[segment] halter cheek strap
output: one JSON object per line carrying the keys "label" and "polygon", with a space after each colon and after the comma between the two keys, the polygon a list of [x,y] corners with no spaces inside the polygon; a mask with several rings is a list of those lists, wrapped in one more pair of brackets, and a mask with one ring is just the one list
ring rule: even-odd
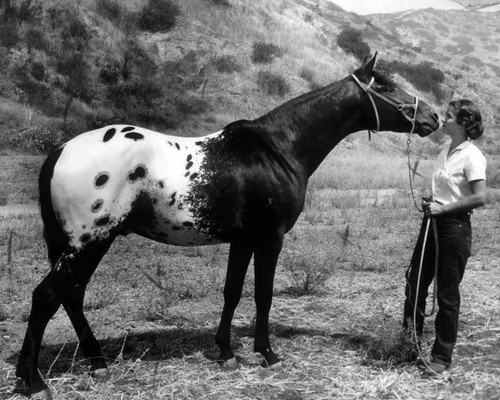
{"label": "halter cheek strap", "polygon": [[[369,99],[371,103],[375,114],[376,120],[376,130],[368,129],[370,141],[371,139],[371,133],[377,133],[380,129],[380,120],[375,102],[372,96],[373,95],[377,97],[381,100],[393,107],[397,109],[403,116],[406,119],[411,123],[412,127],[410,133],[411,135],[414,131],[416,123],[416,118],[418,106],[418,97],[415,97],[415,104],[397,104],[391,99],[377,92],[371,87],[375,81],[373,75],[370,81],[367,85],[362,82],[353,74],[351,75],[360,88],[367,94]],[[412,118],[405,112],[405,108],[414,108],[414,114]]]}

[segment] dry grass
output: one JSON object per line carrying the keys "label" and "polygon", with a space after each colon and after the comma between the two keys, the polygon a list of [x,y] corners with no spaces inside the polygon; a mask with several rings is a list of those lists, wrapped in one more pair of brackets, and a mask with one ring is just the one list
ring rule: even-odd
{"label": "dry grass", "polygon": [[[494,203],[476,213],[474,218],[476,246],[463,283],[463,307],[460,332],[451,382],[423,378],[415,365],[405,360],[408,347],[400,336],[401,309],[403,298],[404,273],[416,235],[420,216],[409,207],[409,199],[396,190],[391,199],[365,205],[355,193],[314,189],[303,216],[286,240],[283,255],[278,266],[275,295],[271,317],[271,339],[277,352],[283,357],[283,367],[278,370],[262,369],[260,356],[253,354],[254,306],[252,292],[253,280],[250,272],[234,321],[233,344],[242,367],[235,371],[222,371],[215,362],[218,352],[213,341],[222,305],[222,292],[227,246],[187,249],[161,245],[133,236],[118,240],[94,276],[87,295],[86,312],[110,364],[111,378],[105,382],[94,381],[88,374],[88,363],[81,358],[72,328],[64,312],[59,311],[49,324],[45,337],[40,366],[56,399],[246,399],[496,399],[500,388],[500,361],[497,354],[500,341],[500,315],[498,245],[500,213],[497,208],[499,193],[492,197]],[[9,216],[2,219],[0,247],[4,248],[6,227],[17,232],[13,247],[13,264],[7,265],[3,251],[0,257],[1,272],[0,329],[0,398],[14,400],[23,397],[11,393],[14,380],[14,367],[25,327],[31,291],[44,274],[46,267],[39,221],[36,216]],[[287,268],[287,255],[299,251],[334,271],[316,295],[298,297],[287,294],[294,281]],[[434,332],[430,318],[425,330],[424,352],[428,352]],[[345,226],[351,226],[347,238]]]}

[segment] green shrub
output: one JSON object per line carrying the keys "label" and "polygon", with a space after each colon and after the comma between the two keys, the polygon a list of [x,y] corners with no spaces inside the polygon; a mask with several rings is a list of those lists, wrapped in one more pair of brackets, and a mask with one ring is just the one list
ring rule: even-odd
{"label": "green shrub", "polygon": [[140,29],[152,32],[166,32],[172,29],[176,26],[177,18],[180,14],[180,7],[175,3],[168,0],[149,0],[149,3],[141,10],[139,20],[139,27]]}
{"label": "green shrub", "polygon": [[290,91],[290,86],[283,77],[277,74],[273,73],[269,71],[260,71],[258,74],[258,80],[257,82],[259,87],[264,90],[266,94],[271,95],[277,95],[282,97]]}
{"label": "green shrub", "polygon": [[216,57],[210,62],[214,65],[218,72],[225,73],[240,72],[242,68],[240,64],[237,62],[235,57],[230,55],[225,55]]}
{"label": "green shrub", "polygon": [[337,38],[337,45],[348,54],[353,54],[357,58],[362,61],[371,54],[371,50],[368,44],[362,40],[362,33],[360,30],[350,27],[345,27],[339,34]]}
{"label": "green shrub", "polygon": [[267,64],[273,62],[274,58],[283,56],[284,50],[278,46],[271,43],[264,42],[260,41],[262,42],[257,42],[253,44],[253,48],[251,58],[254,63]]}

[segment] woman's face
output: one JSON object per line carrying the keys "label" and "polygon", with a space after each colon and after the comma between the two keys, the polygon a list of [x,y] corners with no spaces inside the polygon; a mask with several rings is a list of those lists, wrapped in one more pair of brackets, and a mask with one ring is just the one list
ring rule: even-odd
{"label": "woman's face", "polygon": [[457,123],[457,110],[453,106],[449,106],[444,117],[443,122],[443,132],[450,136],[454,136],[455,133],[459,132],[463,132],[464,127]]}

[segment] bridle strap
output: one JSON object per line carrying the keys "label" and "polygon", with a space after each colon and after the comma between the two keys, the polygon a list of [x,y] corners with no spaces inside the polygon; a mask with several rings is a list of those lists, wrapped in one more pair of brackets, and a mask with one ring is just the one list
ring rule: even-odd
{"label": "bridle strap", "polygon": [[[399,111],[403,116],[406,119],[411,123],[412,127],[410,133],[411,135],[414,131],[416,123],[416,118],[419,100],[415,95],[415,104],[399,104],[395,102],[391,99],[375,91],[372,87],[375,79],[372,75],[371,81],[367,85],[362,82],[353,74],[351,75],[360,88],[367,94],[369,99],[371,103],[375,114],[376,120],[376,130],[368,129],[369,135],[371,140],[371,132],[377,133],[380,129],[380,120],[375,102],[372,96],[373,95],[387,104],[393,107]],[[405,108],[414,108],[414,113],[413,118],[408,115],[405,111]]]}

